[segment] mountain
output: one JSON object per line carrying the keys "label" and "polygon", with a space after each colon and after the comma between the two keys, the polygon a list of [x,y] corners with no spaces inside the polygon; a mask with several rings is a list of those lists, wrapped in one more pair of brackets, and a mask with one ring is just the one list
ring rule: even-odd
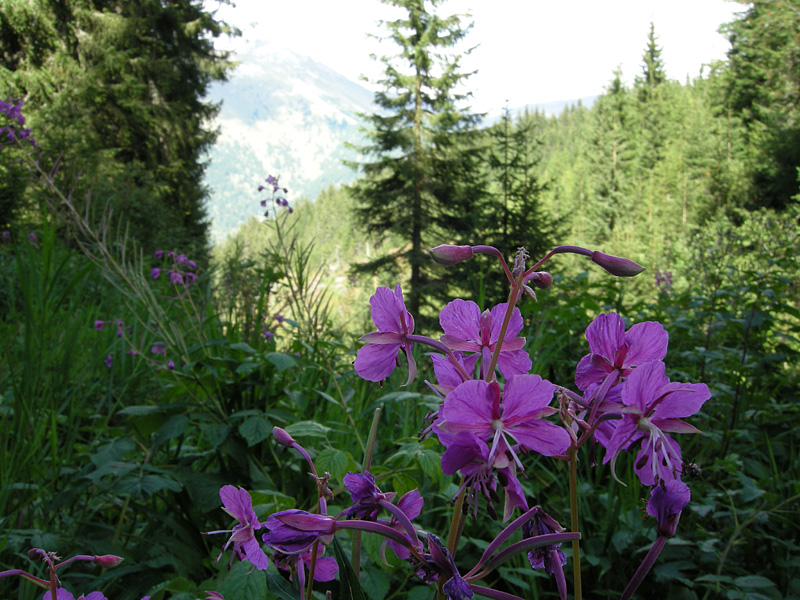
{"label": "mountain", "polygon": [[345,147],[345,142],[361,143],[359,112],[371,112],[373,95],[369,90],[311,59],[264,42],[238,54],[236,58],[240,63],[229,81],[215,85],[209,90],[208,100],[222,103],[221,110],[214,123],[221,133],[209,153],[205,182],[210,188],[209,212],[213,240],[219,241],[249,218],[262,212],[259,202],[265,194],[256,192],[268,174],[279,176],[281,186],[288,188],[290,201],[302,196],[313,199],[327,185],[349,183],[357,174],[341,163],[342,159],[356,158],[355,152]]}

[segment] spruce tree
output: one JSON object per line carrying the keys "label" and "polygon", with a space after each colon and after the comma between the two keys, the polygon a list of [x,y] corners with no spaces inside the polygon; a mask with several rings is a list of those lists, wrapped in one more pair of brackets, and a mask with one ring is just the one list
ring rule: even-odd
{"label": "spruce tree", "polygon": [[424,250],[441,243],[468,243],[475,228],[477,200],[482,196],[482,184],[478,170],[479,150],[473,139],[474,126],[480,118],[463,106],[468,96],[457,89],[469,74],[461,71],[460,56],[452,54],[453,47],[465,37],[470,27],[462,27],[460,15],[441,17],[434,12],[439,0],[382,0],[405,11],[404,18],[383,23],[398,50],[397,55],[382,58],[385,69],[380,84],[382,89],[375,94],[376,113],[363,116],[368,124],[368,143],[360,149],[364,160],[351,165],[360,169],[363,177],[352,187],[358,201],[357,216],[368,231],[382,237],[393,234],[404,240],[404,245],[391,252],[388,257],[361,265],[360,271],[390,270],[397,274],[406,269],[410,274],[405,290],[408,309],[416,315],[432,294],[440,294],[446,286],[445,274],[433,268]]}
{"label": "spruce tree", "polygon": [[[130,227],[130,231],[148,249],[157,245],[201,256],[207,247],[203,156],[216,137],[208,125],[218,108],[203,99],[210,82],[223,79],[231,64],[213,49],[213,39],[226,31],[196,0],[131,0],[123,3],[107,0],[78,0],[71,2],[32,0],[25,2],[4,2],[0,17],[0,94],[25,100],[25,112],[46,157],[62,156],[64,168],[63,186],[68,188],[80,171],[76,198],[90,191],[98,213],[108,206]],[[15,206],[17,215],[25,217],[25,206]]]}

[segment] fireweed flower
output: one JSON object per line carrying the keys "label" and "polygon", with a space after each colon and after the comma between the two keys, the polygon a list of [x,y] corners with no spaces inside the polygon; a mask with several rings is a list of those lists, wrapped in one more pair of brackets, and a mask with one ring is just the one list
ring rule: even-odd
{"label": "fireweed flower", "polygon": [[220,496],[223,506],[223,510],[240,522],[230,530],[213,531],[206,534],[228,533],[232,534],[222,549],[217,561],[229,547],[233,545],[233,555],[242,560],[247,560],[260,570],[266,570],[268,566],[268,557],[261,548],[255,537],[255,532],[264,526],[258,519],[252,507],[252,499],[246,490],[229,485],[220,488]]}
{"label": "fireweed flower", "polygon": [[[85,596],[82,594],[76,599],[73,594],[69,592],[64,588],[58,588],[56,591],[56,600],[108,600],[101,592],[92,592]],[[42,600],[51,600],[51,594],[49,590],[43,595]]]}
{"label": "fireweed flower", "polygon": [[398,351],[402,350],[406,356],[409,370],[408,385],[412,382],[416,374],[416,365],[412,355],[412,343],[405,339],[414,332],[414,319],[406,309],[399,283],[393,291],[386,287],[379,287],[370,299],[372,320],[379,331],[367,334],[360,339],[367,343],[358,352],[354,366],[359,376],[369,381],[380,382],[387,378],[397,365]]}
{"label": "fireweed flower", "polygon": [[[468,372],[472,372],[477,361],[481,358],[482,371],[481,378],[485,376],[483,369],[488,367],[493,352],[498,342],[504,316],[508,306],[505,302],[481,313],[479,307],[474,302],[457,299],[447,304],[440,314],[439,320],[444,333],[440,340],[451,349],[466,352],[475,353],[465,357],[464,361]],[[525,337],[517,337],[524,325],[520,310],[515,307],[507,328],[497,363],[497,367],[505,378],[515,374],[519,375],[527,373],[532,365],[530,357],[523,349]]]}
{"label": "fireweed flower", "polygon": [[105,322],[100,320],[96,320],[94,323],[94,328],[99,331],[104,329]]}
{"label": "fireweed flower", "polygon": [[269,531],[261,537],[267,545],[286,554],[296,554],[304,551],[316,541],[320,540],[325,544],[329,543],[336,530],[336,523],[334,518],[328,515],[312,514],[302,510],[292,509],[272,514],[267,518],[266,526]]}
{"label": "fireweed flower", "polygon": [[646,507],[647,513],[657,519],[657,531],[659,536],[674,537],[681,513],[692,497],[687,485],[679,479],[667,480],[663,480],[653,487]]}
{"label": "fireweed flower", "polygon": [[591,384],[600,382],[615,371],[620,378],[627,378],[636,367],[646,362],[662,360],[666,356],[668,343],[668,334],[659,322],[645,322],[634,325],[626,333],[623,319],[616,313],[602,313],[586,328],[586,336],[591,352],[582,358],[578,365],[575,380],[578,389],[585,391]]}
{"label": "fireweed flower", "polygon": [[150,350],[152,354],[159,354],[164,355],[165,353],[165,348],[163,343],[158,342],[153,344]]}
{"label": "fireweed flower", "polygon": [[343,482],[350,494],[353,504],[350,508],[344,510],[340,515],[350,518],[358,518],[368,520],[374,520],[382,509],[380,502],[391,502],[397,494],[393,492],[384,493],[377,487],[374,477],[366,470],[363,474],[350,472],[344,476]]}
{"label": "fireweed flower", "polygon": [[417,574],[427,583],[432,583],[442,577],[445,581],[442,590],[447,600],[466,600],[475,597],[469,584],[460,575],[451,554],[436,536],[432,534],[427,535],[429,553],[422,555],[425,563],[417,565]]}
{"label": "fireweed flower", "polygon": [[[301,573],[301,569],[310,570],[312,553],[310,550],[299,554],[286,554],[276,550],[273,556],[273,560],[277,568],[289,571],[291,581],[293,572],[297,572],[302,580],[301,587],[304,582],[305,576]],[[331,557],[321,557],[325,550],[324,546],[320,545],[315,565],[314,575],[313,580],[320,582],[325,582],[332,581],[335,577],[338,571],[338,566],[335,559]]]}
{"label": "fireweed flower", "polygon": [[669,433],[700,433],[697,429],[681,419],[695,414],[711,396],[706,384],[692,384],[672,382],[665,376],[665,364],[660,361],[652,361],[636,367],[622,388],[622,416],[608,442],[604,463],[612,462],[612,469],[620,452],[641,441],[641,447],[637,455],[634,469],[643,485],[651,486],[660,480],[668,481],[677,478],[682,464],[681,451],[677,442],[670,437]]}
{"label": "fireweed flower", "polygon": [[571,441],[568,431],[542,418],[558,412],[550,404],[556,386],[536,375],[514,375],[509,378],[501,395],[499,383],[479,380],[464,382],[447,395],[433,429],[446,449],[442,457],[442,471],[451,474],[459,470],[465,477],[464,485],[470,485],[475,493],[480,492],[490,501],[497,499],[496,488],[492,476],[495,471],[506,492],[504,520],[509,518],[515,506],[527,510],[527,504],[516,476],[516,468],[524,469],[517,454],[520,449],[535,451],[546,456],[562,455],[569,448]]}
{"label": "fireweed flower", "polygon": [[151,276],[154,280],[159,278],[161,271],[162,270],[158,268],[155,268],[151,269]]}

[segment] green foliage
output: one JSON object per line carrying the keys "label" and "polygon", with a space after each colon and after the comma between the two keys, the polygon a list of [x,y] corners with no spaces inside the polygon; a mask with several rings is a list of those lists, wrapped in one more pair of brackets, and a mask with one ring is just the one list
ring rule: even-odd
{"label": "green foliage", "polygon": [[[74,197],[83,199],[91,189],[96,223],[107,208],[129,225],[132,234],[149,252],[163,246],[199,256],[206,252],[207,234],[205,218],[202,156],[216,137],[206,126],[218,108],[202,100],[211,81],[223,79],[230,63],[213,49],[213,40],[226,30],[200,4],[187,0],[164,3],[141,0],[123,3],[84,0],[70,3],[4,0],[0,12],[0,94],[5,98],[24,98],[28,125],[34,129],[40,150],[51,156],[61,156],[65,165],[60,174],[60,185],[67,190],[75,184]],[[39,199],[31,188],[23,194],[16,177],[0,184],[0,221],[36,219]],[[13,170],[11,154],[0,153],[0,172]]]}
{"label": "green foliage", "polygon": [[405,18],[385,23],[389,39],[398,47],[398,56],[382,58],[385,67],[384,78],[378,82],[382,88],[375,96],[376,112],[366,116],[368,143],[359,149],[364,157],[363,162],[353,164],[363,176],[352,188],[358,201],[357,216],[368,232],[383,236],[391,232],[403,239],[403,245],[388,256],[357,266],[360,272],[389,269],[408,271],[407,301],[411,312],[420,316],[420,308],[434,297],[442,298],[446,282],[431,272],[424,250],[442,243],[469,241],[476,231],[475,208],[483,194],[483,186],[478,169],[479,152],[471,130],[479,118],[460,107],[466,97],[457,88],[469,75],[460,72],[460,56],[445,54],[468,34],[457,15],[443,18],[435,13],[437,1],[385,0],[404,11]]}

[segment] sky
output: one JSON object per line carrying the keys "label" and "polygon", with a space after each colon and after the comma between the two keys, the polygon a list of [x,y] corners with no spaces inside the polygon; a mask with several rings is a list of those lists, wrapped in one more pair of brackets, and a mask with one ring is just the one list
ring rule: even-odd
{"label": "sky", "polygon": [[[655,25],[655,31],[669,78],[684,82],[699,75],[704,64],[724,58],[730,44],[717,30],[744,9],[740,3],[718,0],[444,0],[436,9],[439,15],[464,14],[463,24],[474,23],[465,44],[476,48],[462,62],[465,71],[478,71],[469,78],[467,86],[472,93],[471,106],[477,112],[497,112],[507,103],[511,108],[564,100],[573,100],[602,94],[611,79],[615,68],[620,67],[627,85],[640,73],[651,20]],[[381,74],[381,64],[369,58],[369,54],[394,55],[396,47],[389,41],[380,42],[370,36],[385,33],[377,22],[402,17],[402,12],[377,0],[234,0],[236,8],[211,0],[205,0],[205,8],[242,31],[243,38],[219,41],[220,48],[242,49],[256,43],[269,42],[309,57],[356,81],[362,76],[375,81]]]}

